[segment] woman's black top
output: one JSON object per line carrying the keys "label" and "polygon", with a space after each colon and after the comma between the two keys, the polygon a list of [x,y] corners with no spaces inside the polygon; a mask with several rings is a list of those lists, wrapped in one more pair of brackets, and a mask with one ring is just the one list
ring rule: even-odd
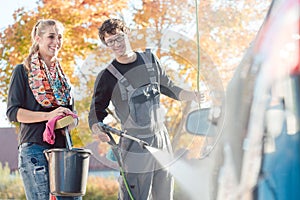
{"label": "woman's black top", "polygon": [[[32,92],[28,82],[28,77],[25,68],[21,63],[14,68],[10,81],[7,103],[7,110],[6,114],[10,122],[17,122],[17,113],[19,108],[21,108],[33,111],[39,111],[50,112],[56,108],[45,108],[40,105],[36,100]],[[55,144],[51,145],[43,141],[43,133],[45,129],[47,121],[35,123],[20,123],[19,132],[19,142],[18,140],[19,145],[26,142],[30,142],[39,144],[43,146],[56,147],[65,147],[65,137],[61,134],[59,130],[56,131],[56,135]],[[68,108],[72,109],[71,104]]]}

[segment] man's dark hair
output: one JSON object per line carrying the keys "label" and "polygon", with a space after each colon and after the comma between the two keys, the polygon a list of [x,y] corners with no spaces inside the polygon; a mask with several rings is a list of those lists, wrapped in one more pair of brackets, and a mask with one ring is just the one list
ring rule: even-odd
{"label": "man's dark hair", "polygon": [[126,33],[129,29],[122,20],[118,19],[108,19],[106,20],[105,20],[101,26],[101,27],[98,28],[98,34],[101,41],[106,45],[106,43],[104,39],[105,35],[105,34],[109,34],[113,35],[116,34],[116,30],[118,29]]}

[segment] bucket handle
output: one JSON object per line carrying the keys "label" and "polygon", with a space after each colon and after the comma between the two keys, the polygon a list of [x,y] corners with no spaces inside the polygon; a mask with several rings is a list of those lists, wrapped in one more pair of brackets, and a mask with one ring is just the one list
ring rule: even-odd
{"label": "bucket handle", "polygon": [[45,151],[43,152],[47,160],[48,162],[49,160],[49,156],[47,150],[43,150]]}
{"label": "bucket handle", "polygon": [[68,127],[66,127],[64,128],[65,132],[66,140],[66,145],[69,150],[72,150],[72,142],[71,137],[69,132]]}

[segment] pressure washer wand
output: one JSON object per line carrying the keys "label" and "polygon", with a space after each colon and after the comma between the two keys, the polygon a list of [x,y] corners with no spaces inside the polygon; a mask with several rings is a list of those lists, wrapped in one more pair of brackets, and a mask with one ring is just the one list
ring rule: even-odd
{"label": "pressure washer wand", "polygon": [[150,145],[146,142],[142,140],[129,135],[124,132],[124,133],[120,136],[125,137],[134,141],[138,142],[141,147],[141,148],[145,148],[145,146],[149,146]]}
{"label": "pressure washer wand", "polygon": [[142,140],[127,134],[126,135],[126,131],[121,131],[112,127],[101,122],[98,122],[98,125],[101,130],[107,133],[112,133],[118,135],[118,136],[127,138],[132,140],[138,143],[142,147],[140,148],[145,148],[145,146],[149,146],[150,145],[146,142]]}

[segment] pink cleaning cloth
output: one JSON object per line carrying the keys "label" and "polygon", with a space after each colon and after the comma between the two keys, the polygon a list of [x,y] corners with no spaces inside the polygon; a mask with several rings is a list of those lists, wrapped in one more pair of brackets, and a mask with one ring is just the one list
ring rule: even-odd
{"label": "pink cleaning cloth", "polygon": [[47,121],[49,122],[46,123],[46,127],[44,132],[43,133],[43,141],[44,141],[50,144],[54,144],[55,140],[55,134],[54,130],[55,126],[57,120],[61,119],[66,116],[70,115],[74,118],[78,118],[78,117],[75,113],[71,113],[69,114],[57,116]]}

